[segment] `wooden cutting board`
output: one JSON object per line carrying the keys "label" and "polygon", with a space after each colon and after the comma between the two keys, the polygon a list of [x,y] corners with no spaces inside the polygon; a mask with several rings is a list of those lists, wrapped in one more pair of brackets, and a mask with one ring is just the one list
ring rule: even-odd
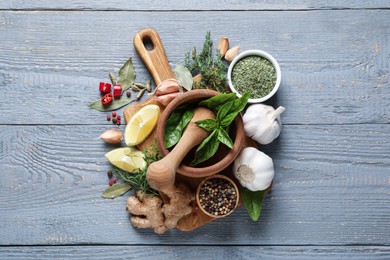
{"label": "wooden cutting board", "polygon": [[[138,53],[148,69],[154,80],[156,85],[157,86],[166,79],[175,77],[167,59],[161,40],[157,32],[151,28],[147,28],[137,33],[134,38],[134,45]],[[199,209],[197,208],[196,201],[192,202],[193,212],[180,220],[178,223],[177,228],[182,231],[190,231],[204,225],[213,220],[213,219],[205,214]],[[132,105],[125,109],[124,116],[126,123],[128,122],[135,113],[143,107],[150,104],[155,104],[159,106],[162,112],[165,107],[152,97],[144,101],[133,105]],[[197,187],[203,178],[190,178],[176,173],[176,183],[185,183],[195,195]],[[136,147],[141,150],[150,149],[156,138],[156,128],[144,142]],[[251,138],[246,138],[243,147],[253,146],[256,147],[256,143]],[[219,173],[232,177],[232,164]],[[153,47],[152,49],[146,48],[145,43],[152,43]]]}

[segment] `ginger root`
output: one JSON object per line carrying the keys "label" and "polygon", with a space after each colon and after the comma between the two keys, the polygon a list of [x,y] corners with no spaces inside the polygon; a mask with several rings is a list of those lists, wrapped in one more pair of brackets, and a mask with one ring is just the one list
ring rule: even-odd
{"label": "ginger root", "polygon": [[174,189],[166,190],[165,193],[169,199],[169,204],[164,204],[163,208],[163,212],[165,216],[165,224],[169,230],[176,227],[179,220],[183,217],[191,213],[192,211],[192,207],[190,204],[195,198],[194,194],[185,185],[180,183]]}
{"label": "ginger root", "polygon": [[171,189],[165,191],[165,195],[168,197],[168,203],[163,204],[163,202],[160,196],[147,194],[140,191],[136,192],[136,197],[132,196],[128,198],[126,210],[133,215],[130,220],[134,227],[139,228],[153,228],[156,234],[161,234],[170,229],[175,228],[179,220],[192,212],[192,207],[190,204],[195,198],[194,194],[183,184],[179,184],[177,187],[175,186]]}
{"label": "ginger root", "polygon": [[146,194],[141,191],[137,191],[136,197],[132,196],[128,198],[126,210],[132,214],[130,220],[134,227],[139,228],[153,228],[156,234],[161,234],[168,230],[164,222],[164,215],[162,209],[162,201],[160,197],[155,195]]}

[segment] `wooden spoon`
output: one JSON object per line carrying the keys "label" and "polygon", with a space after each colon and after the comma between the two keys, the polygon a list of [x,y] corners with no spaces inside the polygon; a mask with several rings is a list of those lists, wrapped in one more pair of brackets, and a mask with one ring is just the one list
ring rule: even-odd
{"label": "wooden spoon", "polygon": [[194,115],[184,132],[181,138],[174,148],[169,154],[159,161],[150,164],[147,171],[147,180],[150,186],[154,189],[162,192],[166,194],[168,190],[172,189],[174,185],[176,171],[182,161],[188,152],[195,146],[204,140],[210,133],[195,124],[196,121],[209,118],[215,118],[214,113],[209,109],[202,107],[197,107],[195,111]]}

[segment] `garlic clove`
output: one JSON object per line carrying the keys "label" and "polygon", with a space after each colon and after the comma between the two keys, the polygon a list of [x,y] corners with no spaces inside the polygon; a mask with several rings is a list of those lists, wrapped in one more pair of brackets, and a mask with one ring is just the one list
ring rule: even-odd
{"label": "garlic clove", "polygon": [[158,96],[157,95],[156,100],[159,102],[163,105],[166,106],[175,98],[181,93],[179,92],[173,92],[175,93],[171,93],[164,95]]}
{"label": "garlic clove", "polygon": [[222,37],[219,42],[218,47],[217,47],[220,53],[220,56],[223,57],[224,57],[226,53],[229,48],[229,41],[227,37]]}
{"label": "garlic clove", "polygon": [[240,48],[240,46],[236,46],[234,47],[233,47],[227,50],[227,51],[224,57],[225,59],[226,60],[230,62],[238,55]]}
{"label": "garlic clove", "polygon": [[121,131],[115,129],[111,129],[106,131],[99,136],[99,138],[108,143],[114,144],[118,144],[122,141],[123,137],[123,135]]}
{"label": "garlic clove", "polygon": [[172,79],[168,79],[164,80],[159,86],[158,85],[154,93],[155,96],[159,96],[168,94],[181,91],[180,90],[180,86],[179,82],[175,79],[171,78]]}

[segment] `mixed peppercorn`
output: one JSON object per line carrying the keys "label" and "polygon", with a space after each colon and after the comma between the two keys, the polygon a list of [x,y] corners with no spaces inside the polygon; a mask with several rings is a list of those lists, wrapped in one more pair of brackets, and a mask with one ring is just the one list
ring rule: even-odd
{"label": "mixed peppercorn", "polygon": [[107,173],[107,175],[109,179],[109,186],[111,186],[117,182],[117,180],[114,176],[113,178],[113,174],[111,170],[110,169]]}
{"label": "mixed peppercorn", "polygon": [[199,199],[200,207],[207,212],[212,215],[217,216],[221,216],[229,214],[236,206],[238,197],[236,188],[228,180],[221,178],[211,178],[206,181],[200,188],[199,193]]}

